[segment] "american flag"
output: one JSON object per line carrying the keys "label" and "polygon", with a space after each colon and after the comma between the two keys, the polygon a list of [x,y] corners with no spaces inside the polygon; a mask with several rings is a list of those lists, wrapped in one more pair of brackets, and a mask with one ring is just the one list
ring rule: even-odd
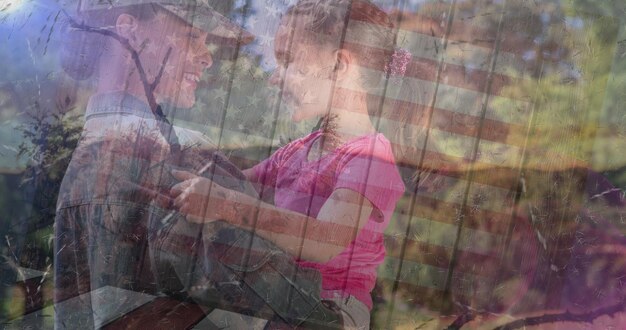
{"label": "american flag", "polygon": [[[528,277],[532,276],[536,245],[522,246],[527,252],[514,271],[521,280],[506,286],[498,280],[499,263],[507,244],[507,234],[512,224],[518,224],[510,238],[531,242],[533,233],[520,228],[522,220],[515,216],[515,199],[519,181],[525,142],[533,106],[530,96],[507,95],[506,87],[524,82],[529,75],[524,52],[534,44],[503,24],[499,30],[476,24],[450,3],[424,6],[418,11],[404,9],[401,1],[396,7],[382,4],[396,25],[396,46],[410,52],[413,56],[404,77],[391,77],[380,97],[397,107],[409,107],[412,111],[428,113],[428,109],[432,109],[430,121],[418,116],[414,125],[427,127],[429,132],[410,144],[411,155],[398,164],[403,174],[414,175],[418,166],[424,170],[416,189],[410,187],[399,203],[386,233],[387,258],[379,270],[379,281],[385,289],[383,300],[389,298],[422,303],[428,300],[438,300],[448,290],[465,304],[488,301],[496,289],[506,293],[494,293],[511,300],[503,304],[509,306],[525,291]],[[269,67],[273,53],[273,34],[280,18],[274,4],[267,3],[264,9],[268,12],[266,19],[251,18],[242,22],[257,36],[257,42],[249,50],[263,53]],[[376,45],[366,43],[350,34],[366,22],[352,19],[343,43],[345,48],[368,52],[373,56],[388,56]],[[411,80],[420,88],[419,103],[399,98],[402,79]],[[380,124],[400,119],[390,112],[379,118]],[[242,92],[234,90],[230,93],[231,102],[247,97]],[[362,70],[377,70],[374,66],[362,63]],[[237,135],[220,127],[223,136]],[[235,74],[232,79],[236,85],[242,77]],[[388,137],[396,145],[408,143]],[[351,94],[350,90],[340,88],[339,93]],[[456,260],[451,268],[453,255]]]}
{"label": "american flag", "polygon": [[[456,303],[479,309],[488,308],[500,310],[510,307],[524,294],[534,274],[537,249],[529,224],[516,213],[515,199],[519,188],[526,136],[532,116],[533,103],[529,96],[507,94],[507,87],[527,83],[530,75],[524,54],[534,44],[503,22],[499,28],[482,26],[451,3],[437,6],[428,6],[417,12],[409,12],[397,9],[391,13],[397,27],[397,46],[409,51],[413,57],[403,78],[390,78],[413,80],[420,88],[419,104],[398,98],[401,83],[388,82],[384,97],[386,102],[424,112],[431,120],[420,119],[413,124],[427,126],[427,133],[412,145],[413,154],[398,164],[404,173],[417,173],[417,187],[412,187],[398,205],[393,219],[386,233],[387,257],[379,272],[379,280],[383,285],[383,298],[441,308],[442,297],[452,297]],[[376,45],[363,44],[348,33],[345,41],[348,48],[368,48],[371,53],[377,53]],[[392,112],[380,121],[399,120]],[[354,30],[365,22],[352,21]],[[393,320],[391,307],[387,320]]]}
{"label": "american flag", "polygon": [[[510,308],[525,294],[536,271],[538,251],[546,241],[531,226],[525,210],[518,208],[516,200],[523,191],[523,169],[554,169],[555,164],[563,168],[585,165],[566,155],[533,149],[533,160],[526,158],[529,151],[528,137],[532,127],[535,102],[531,93],[520,94],[533,88],[509,88],[522,85],[532,86],[545,71],[558,66],[559,59],[546,53],[532,34],[504,18],[507,8],[495,1],[489,4],[472,1],[434,2],[421,6],[419,10],[407,10],[403,1],[392,6],[374,1],[386,9],[396,25],[396,46],[410,51],[413,57],[403,78],[391,77],[380,97],[397,107],[409,107],[412,111],[423,112],[428,120],[417,116],[414,125],[427,127],[427,132],[408,146],[413,152],[398,164],[403,174],[414,177],[406,194],[400,201],[386,233],[387,258],[379,270],[379,280],[383,291],[374,293],[384,299],[432,306],[447,296],[460,304],[501,311]],[[253,33],[263,35],[257,45],[270,58],[272,51],[272,34],[279,18],[273,8],[267,20],[254,19]],[[366,22],[353,19],[343,42],[345,48],[368,52],[374,56],[385,56],[382,50],[350,34]],[[419,103],[400,98],[401,80],[412,80],[419,88]],[[381,123],[401,120],[391,111],[379,119]],[[490,23],[477,19],[477,15],[493,15]],[[377,70],[368,63],[361,63],[364,70]],[[399,145],[407,143],[388,136],[392,143]],[[340,89],[340,93],[350,94],[350,90]]]}
{"label": "american flag", "polygon": [[[417,11],[406,11],[399,6],[391,10],[397,29],[397,46],[408,50],[413,56],[403,79],[413,80],[419,86],[420,102],[416,104],[398,98],[399,83],[389,82],[384,98],[398,106],[426,112],[430,119],[426,121],[418,117],[414,125],[426,125],[428,133],[413,144],[413,154],[398,164],[404,173],[414,173],[415,184],[399,203],[386,235],[387,258],[379,271],[380,297],[392,301],[385,321],[393,323],[396,304],[426,306],[444,311],[452,304],[463,309],[487,310],[499,312],[508,311],[524,297],[537,271],[541,249],[546,250],[546,239],[531,223],[532,211],[516,202],[525,194],[524,173],[532,170],[555,171],[589,166],[567,154],[544,149],[531,139],[548,132],[576,136],[558,123],[541,123],[555,126],[542,131],[534,120],[538,82],[544,74],[552,73],[562,65],[558,43],[544,45],[530,32],[532,28],[507,19],[516,8],[506,8],[505,2],[499,2],[454,1],[431,3]],[[372,48],[371,53],[377,53],[376,45],[364,44],[347,33],[346,44],[348,48]],[[392,112],[380,121],[398,120]],[[481,15],[494,15],[490,23],[480,19]],[[539,13],[539,5],[525,4]],[[353,21],[355,29],[365,22]]]}

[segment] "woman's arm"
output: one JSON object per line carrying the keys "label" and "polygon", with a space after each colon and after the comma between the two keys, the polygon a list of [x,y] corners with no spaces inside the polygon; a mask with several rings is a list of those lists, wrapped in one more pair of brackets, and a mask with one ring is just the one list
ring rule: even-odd
{"label": "woman's arm", "polygon": [[191,221],[201,223],[220,219],[248,230],[253,230],[260,236],[272,242],[290,254],[301,259],[323,263],[331,259],[343,251],[355,238],[357,233],[364,226],[373,210],[372,204],[359,193],[348,189],[336,189],[321,208],[317,218],[310,217],[293,211],[282,209],[249,196],[222,187],[205,178],[197,177],[189,172],[173,172],[178,179],[185,180],[172,188],[172,197],[176,197],[174,204]]}

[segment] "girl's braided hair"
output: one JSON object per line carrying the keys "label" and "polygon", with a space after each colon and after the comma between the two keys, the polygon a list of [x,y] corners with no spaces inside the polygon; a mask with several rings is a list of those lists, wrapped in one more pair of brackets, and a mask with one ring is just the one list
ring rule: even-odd
{"label": "girl's braided hair", "polygon": [[[361,70],[361,84],[367,93],[368,112],[374,125],[381,119],[378,129],[391,140],[397,162],[402,159],[417,148],[418,135],[424,134],[425,129],[423,124],[426,112],[422,102],[421,87],[414,81],[401,76],[401,85],[392,85],[386,81],[389,77],[388,68],[396,52],[396,26],[387,13],[368,0],[301,0],[287,10],[285,16],[308,16],[306,20],[293,19],[289,21],[297,27],[311,32],[311,38],[319,44],[325,43],[330,46],[350,50],[359,63],[367,63],[368,70]],[[390,88],[399,89],[397,93],[392,93]],[[381,100],[381,95],[385,96],[385,100]],[[388,97],[393,94],[393,99]]]}

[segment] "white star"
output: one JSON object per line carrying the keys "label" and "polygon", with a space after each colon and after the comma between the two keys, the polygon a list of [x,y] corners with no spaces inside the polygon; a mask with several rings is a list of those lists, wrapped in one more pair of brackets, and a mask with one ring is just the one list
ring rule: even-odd
{"label": "white star", "polygon": [[205,45],[207,49],[212,55],[216,53],[220,46],[217,44],[213,43],[209,43]]}
{"label": "white star", "polygon": [[174,46],[178,47],[184,40],[184,37],[175,35],[169,35],[165,37],[170,46]]}
{"label": "white star", "polygon": [[272,17],[277,18],[281,16],[282,10],[273,6],[269,5],[271,6],[266,7],[266,9],[268,13],[269,16],[274,16]]}
{"label": "white star", "polygon": [[220,88],[213,91],[214,96],[215,100],[220,100],[222,103],[225,102],[226,98],[228,94],[228,91],[225,90],[223,86],[220,86]]}
{"label": "white star", "polygon": [[170,17],[163,13],[159,12],[157,16],[155,19],[158,23],[160,25],[164,25],[170,23]]}
{"label": "white star", "polygon": [[310,93],[306,92],[302,95],[302,98],[301,103],[304,104],[308,104],[313,103],[314,99],[314,98]]}
{"label": "white star", "polygon": [[159,52],[159,45],[156,43],[149,40],[147,40],[146,45],[142,52],[147,54],[151,56],[156,56]]}
{"label": "white star", "polygon": [[[242,108],[235,106],[232,105],[228,107],[227,112],[233,114],[234,114],[238,117],[241,117],[241,114],[245,113],[245,112]],[[241,125],[243,125],[242,123]]]}
{"label": "white star", "polygon": [[253,95],[247,96],[248,101],[250,105],[257,105],[261,100],[260,96],[259,98],[256,93],[251,94]]}
{"label": "white star", "polygon": [[265,72],[262,68],[257,66],[251,71],[251,75],[254,80],[263,78],[265,74]]}
{"label": "white star", "polygon": [[237,70],[241,72],[247,72],[252,66],[252,64],[248,58],[244,57],[240,57],[238,62],[237,65]]}
{"label": "white star", "polygon": [[231,93],[235,90],[239,91],[240,92],[242,90],[243,86],[243,84],[241,80],[239,79],[234,79],[231,88]]}
{"label": "white star", "polygon": [[267,34],[268,33],[260,35],[257,38],[259,45],[263,46],[264,47],[270,47],[272,44],[274,39],[273,35]]}
{"label": "white star", "polygon": [[166,63],[164,68],[164,72],[171,75],[171,74],[175,72],[176,68],[177,67],[171,64],[167,63]]}
{"label": "white star", "polygon": [[258,25],[258,20],[256,16],[252,16],[250,17],[249,17],[246,23],[247,28],[251,30],[255,30],[256,28],[257,23]]}
{"label": "white star", "polygon": [[227,60],[223,60],[220,69],[220,74],[221,76],[230,75],[232,72],[233,67],[235,63],[234,61]]}
{"label": "white star", "polygon": [[299,74],[291,74],[289,78],[289,83],[294,87],[299,88],[303,83],[306,78],[303,74],[297,73]]}

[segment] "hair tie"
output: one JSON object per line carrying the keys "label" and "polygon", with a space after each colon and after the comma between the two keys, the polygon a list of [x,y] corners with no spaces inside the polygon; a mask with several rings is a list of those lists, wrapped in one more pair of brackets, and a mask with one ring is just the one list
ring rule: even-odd
{"label": "hair tie", "polygon": [[405,49],[401,48],[395,48],[393,53],[391,59],[390,63],[385,66],[385,71],[389,77],[396,76],[404,76],[408,65],[412,58],[412,54]]}

